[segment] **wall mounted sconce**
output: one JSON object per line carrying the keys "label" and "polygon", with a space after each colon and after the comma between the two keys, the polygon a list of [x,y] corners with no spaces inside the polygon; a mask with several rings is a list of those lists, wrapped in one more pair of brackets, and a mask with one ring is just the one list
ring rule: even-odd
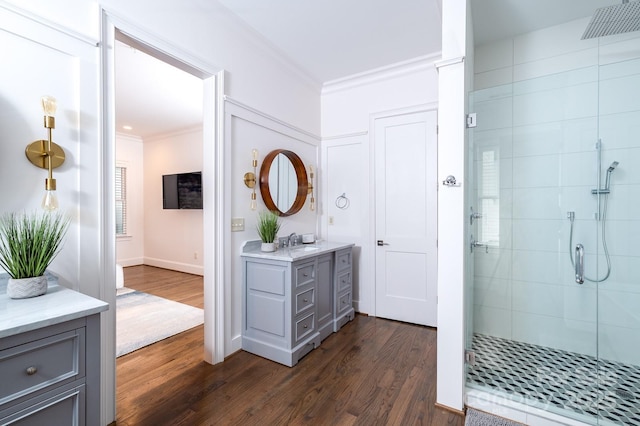
{"label": "wall mounted sconce", "polygon": [[314,187],[313,185],[314,175],[314,170],[312,165],[309,165],[309,177],[308,190],[308,194],[310,194],[310,209],[311,211],[315,211],[315,200],[313,191]]}
{"label": "wall mounted sconce", "polygon": [[256,210],[257,203],[256,198],[256,191],[255,189],[257,181],[256,178],[256,173],[258,161],[258,152],[255,148],[252,151],[252,162],[253,172],[249,172],[245,173],[244,178],[244,182],[247,187],[252,189],[250,206],[251,210]]}
{"label": "wall mounted sconce", "polygon": [[53,177],[52,170],[62,165],[65,160],[65,154],[63,149],[52,141],[52,131],[55,127],[56,98],[50,96],[43,96],[41,100],[44,116],[44,126],[48,131],[48,136],[47,140],[38,140],[33,142],[26,147],[25,153],[30,162],[36,166],[48,170],[48,176],[45,180],[45,193],[41,205],[44,210],[54,210],[58,208],[58,201],[56,193],[56,181]]}

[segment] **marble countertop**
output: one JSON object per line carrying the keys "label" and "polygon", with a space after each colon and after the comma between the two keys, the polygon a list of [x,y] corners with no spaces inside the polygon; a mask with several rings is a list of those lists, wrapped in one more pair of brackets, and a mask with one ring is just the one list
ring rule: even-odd
{"label": "marble countertop", "polygon": [[0,338],[6,337],[83,317],[104,311],[108,309],[108,303],[58,285],[56,281],[50,279],[48,289],[45,295],[24,299],[11,299],[6,293],[6,279],[0,279]]}
{"label": "marble countertop", "polygon": [[312,257],[331,252],[354,246],[354,243],[349,243],[322,241],[318,241],[312,244],[300,244],[296,246],[279,248],[273,252],[262,252],[260,249],[260,241],[247,241],[243,247],[241,256],[256,258],[290,262]]}

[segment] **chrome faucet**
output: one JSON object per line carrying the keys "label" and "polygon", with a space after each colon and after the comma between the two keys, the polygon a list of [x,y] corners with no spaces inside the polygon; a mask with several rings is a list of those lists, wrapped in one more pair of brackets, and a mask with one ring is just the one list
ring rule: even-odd
{"label": "chrome faucet", "polygon": [[291,233],[288,238],[288,243],[289,247],[294,246],[297,244],[297,235],[294,231],[294,233]]}

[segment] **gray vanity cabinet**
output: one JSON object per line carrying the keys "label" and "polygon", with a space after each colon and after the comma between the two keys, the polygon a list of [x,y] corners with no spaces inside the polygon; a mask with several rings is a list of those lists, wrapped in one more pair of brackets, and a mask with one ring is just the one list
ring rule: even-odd
{"label": "gray vanity cabinet", "polygon": [[8,313],[0,317],[0,425],[48,425],[91,426],[100,424],[100,312],[108,309],[108,304],[60,286],[49,284],[47,294],[29,299],[15,300],[9,298],[0,282],[0,309]]}
{"label": "gray vanity cabinet", "polygon": [[349,321],[353,320],[355,313],[352,301],[353,286],[352,283],[352,248],[340,250],[335,253],[336,265],[335,264],[334,294],[334,299],[335,303],[333,307],[333,331],[336,332]]}
{"label": "gray vanity cabinet", "polygon": [[100,319],[98,313],[90,316],[50,326],[5,338],[0,340],[0,415],[0,424],[31,425],[91,425],[99,423],[100,365],[99,340]]}
{"label": "gray vanity cabinet", "polygon": [[318,306],[318,328],[320,335],[320,339],[323,340],[334,332],[334,289],[333,282],[334,276],[333,263],[334,257],[332,253],[318,257],[318,278],[317,282]]}
{"label": "gray vanity cabinet", "polygon": [[243,267],[245,275],[245,293],[243,299],[243,325],[242,348],[247,351],[292,367],[306,354],[321,343],[317,327],[316,288],[318,263],[316,259],[288,262],[248,258],[243,258]]}
{"label": "gray vanity cabinet", "polygon": [[242,349],[246,351],[289,366],[295,365],[306,354],[320,345],[321,341],[355,317],[352,305],[351,250],[352,244],[325,243],[324,245],[277,251],[273,253],[262,253],[252,245],[245,249],[242,256],[243,284]]}

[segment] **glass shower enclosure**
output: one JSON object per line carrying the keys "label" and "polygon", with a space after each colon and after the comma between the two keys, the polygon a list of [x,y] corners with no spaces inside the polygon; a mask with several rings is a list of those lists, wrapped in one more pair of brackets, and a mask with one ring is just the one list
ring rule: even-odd
{"label": "glass shower enclosure", "polygon": [[469,174],[474,187],[468,191],[469,205],[471,265],[467,265],[469,278],[466,286],[467,390],[474,389],[587,423],[605,425],[640,425],[640,36],[636,33],[613,43],[597,41],[598,65],[576,67],[477,90],[469,95],[470,111],[477,114],[477,127],[469,129]]}

